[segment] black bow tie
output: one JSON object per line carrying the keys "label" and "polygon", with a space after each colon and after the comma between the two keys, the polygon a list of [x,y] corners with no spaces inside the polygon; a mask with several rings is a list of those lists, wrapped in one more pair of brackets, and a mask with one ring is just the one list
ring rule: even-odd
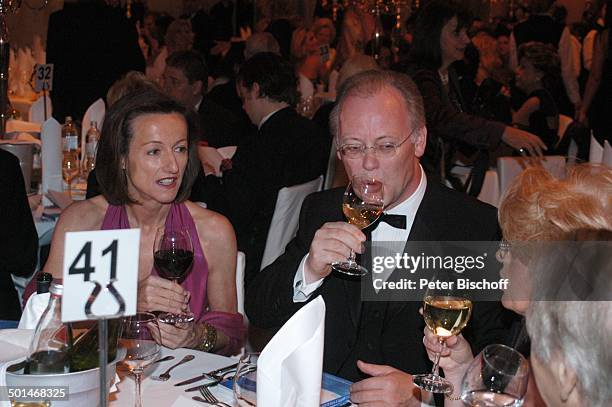
{"label": "black bow tie", "polygon": [[400,229],[406,229],[407,226],[406,217],[405,215],[400,215],[394,214],[382,213],[384,214],[380,217],[379,222],[384,222],[388,224],[393,227]]}

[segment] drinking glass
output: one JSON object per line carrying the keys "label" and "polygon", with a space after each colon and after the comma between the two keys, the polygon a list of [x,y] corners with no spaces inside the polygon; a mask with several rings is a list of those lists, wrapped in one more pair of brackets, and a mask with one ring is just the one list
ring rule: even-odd
{"label": "drinking glass", "polygon": [[[348,185],[343,198],[343,212],[349,223],[363,229],[378,219],[382,213],[384,205],[384,192],[383,183],[376,179],[366,175],[355,175]],[[355,260],[355,254],[352,249],[348,258],[346,261],[336,262],[332,264],[332,269],[348,275],[357,276],[363,276],[369,272],[366,268],[358,264]]]}
{"label": "drinking glass", "polygon": [[73,180],[78,176],[79,172],[78,160],[76,152],[74,153],[64,153],[62,161],[62,175],[64,182],[68,185],[68,189],[69,197],[72,198],[71,192],[72,188],[71,185]]}
{"label": "drinking glass", "polygon": [[523,403],[523,399],[527,389],[529,377],[529,365],[526,359],[516,350],[501,344],[493,344],[487,346],[471,363],[462,381],[461,399],[466,405],[474,407],[520,407]]}
{"label": "drinking glass", "polygon": [[242,407],[255,406],[257,398],[256,395],[257,368],[257,363],[260,353],[245,353],[241,358],[236,371],[233,382],[233,391],[235,400],[238,405]]}
{"label": "drinking glass", "polygon": [[[190,235],[187,229],[183,228],[159,228],[157,231],[154,246],[154,265],[159,275],[164,278],[179,284],[183,281],[191,270],[194,256],[193,245]],[[170,313],[160,313],[158,316],[161,322],[173,324],[179,322],[190,322],[194,320],[193,316],[187,315],[177,315]]]}
{"label": "drinking glass", "polygon": [[123,330],[119,340],[119,345],[127,350],[126,356],[122,363],[135,376],[135,407],[142,407],[141,392],[141,387],[142,375],[145,368],[153,363],[157,358],[160,352],[160,346],[155,339],[160,339],[160,332],[156,317],[153,313],[142,312],[123,320]]}
{"label": "drinking glass", "polygon": [[[439,283],[436,287],[426,290],[423,305],[423,315],[427,326],[437,337],[444,351],[446,344],[446,339],[451,336],[458,335],[467,324],[471,316],[472,304],[471,300],[465,297],[463,293],[454,289],[457,284],[450,284],[454,279],[449,273],[433,277]],[[415,375],[413,379],[415,385],[429,392],[446,394],[453,392],[453,385],[438,374],[441,352],[436,352],[434,363],[431,373]]]}

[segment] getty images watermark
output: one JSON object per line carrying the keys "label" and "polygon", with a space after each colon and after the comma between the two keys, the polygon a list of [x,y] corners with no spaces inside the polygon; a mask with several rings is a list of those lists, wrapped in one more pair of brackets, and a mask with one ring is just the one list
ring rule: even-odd
{"label": "getty images watermark", "polygon": [[[511,245],[493,241],[465,242],[375,242],[368,245],[359,262],[371,272],[361,278],[362,299],[366,301],[422,301],[428,290],[448,290],[449,294],[477,301],[498,301],[502,296],[516,300],[560,300],[612,300],[612,290],[602,289],[612,277],[612,242],[606,241],[573,242],[569,241],[543,242],[515,242]],[[537,291],[540,298],[531,298],[531,286],[536,284],[545,285],[551,289]],[[545,282],[537,282],[548,273],[555,273]],[[577,261],[583,257],[589,261],[588,266],[582,265],[586,260]],[[608,274],[594,273],[598,270],[608,270]],[[601,281],[601,275],[608,276],[607,281]]]}

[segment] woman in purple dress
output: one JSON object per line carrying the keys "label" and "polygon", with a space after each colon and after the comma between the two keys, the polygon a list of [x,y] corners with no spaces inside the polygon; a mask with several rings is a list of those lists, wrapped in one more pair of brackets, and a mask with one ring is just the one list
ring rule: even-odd
{"label": "woman in purple dress", "polygon": [[[107,111],[97,154],[97,178],[102,195],[73,204],[62,213],[54,233],[50,256],[44,269],[61,279],[65,232],[105,229],[137,228],[141,230],[138,280],[138,311],[159,311],[179,314],[193,312],[195,319],[194,323],[175,325],[160,323],[162,345],[172,348],[186,347],[224,354],[234,354],[241,348],[244,335],[243,317],[237,311],[237,299],[235,281],[236,255],[236,239],[232,226],[223,216],[205,209],[187,200],[193,182],[199,170],[199,163],[195,147],[196,120],[185,107],[154,90],[148,89],[124,96]],[[188,228],[194,247],[194,258],[191,272],[180,285],[159,277],[154,268],[153,249],[156,232],[159,228],[178,227]]]}

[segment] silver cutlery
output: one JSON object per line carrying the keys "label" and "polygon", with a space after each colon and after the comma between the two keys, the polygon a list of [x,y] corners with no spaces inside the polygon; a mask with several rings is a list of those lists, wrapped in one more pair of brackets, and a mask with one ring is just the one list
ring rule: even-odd
{"label": "silver cutlery", "polygon": [[203,386],[199,389],[201,394],[208,403],[218,406],[228,407],[232,407],[230,405],[221,401],[213,395],[209,388]]}
{"label": "silver cutlery", "polygon": [[215,376],[211,377],[212,381],[211,382],[200,385],[186,389],[185,392],[199,391],[201,387],[213,387],[217,385],[223,381],[228,375],[228,374],[233,376],[234,372],[227,372],[220,376]]}
{"label": "silver cutlery", "polygon": [[162,381],[166,381],[170,379],[170,371],[177,367],[194,359],[195,357],[194,355],[190,354],[191,355],[187,355],[179,362],[167,369],[165,372],[158,376],[152,376],[151,379],[156,380]]}
{"label": "silver cutlery", "polygon": [[206,400],[199,396],[194,396],[193,395],[192,400],[198,401],[203,403],[211,405],[210,404],[210,403],[206,401]]}
{"label": "silver cutlery", "polygon": [[239,363],[237,363],[217,369],[186,380],[175,384],[175,386],[181,386],[191,384],[203,380],[208,379],[215,378],[220,375],[224,375],[225,373],[235,369]]}
{"label": "silver cutlery", "polygon": [[169,361],[175,359],[175,357],[171,355],[169,355],[165,357],[159,359],[152,363],[155,364],[165,362],[165,361]]}

